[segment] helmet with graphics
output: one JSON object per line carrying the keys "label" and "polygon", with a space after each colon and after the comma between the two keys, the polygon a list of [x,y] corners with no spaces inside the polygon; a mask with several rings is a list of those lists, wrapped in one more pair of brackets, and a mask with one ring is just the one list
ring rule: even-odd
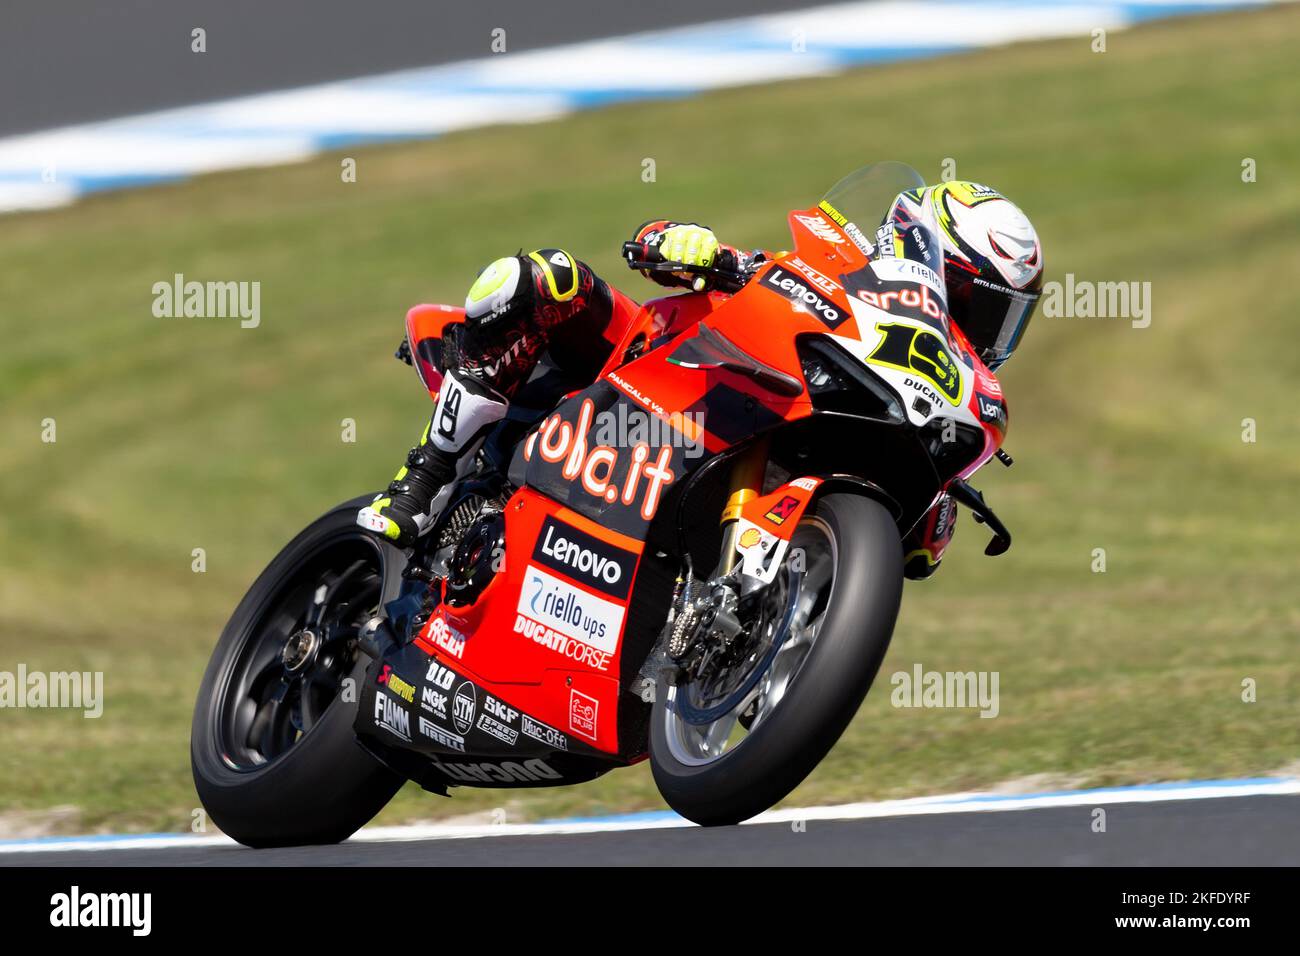
{"label": "helmet with graphics", "polygon": [[985,364],[993,371],[1003,364],[1019,345],[1038,302],[1043,282],[1043,258],[1037,232],[1023,212],[993,188],[972,182],[954,181],[900,194],[886,221],[906,222],[918,217],[937,222],[943,249],[943,271],[950,315]]}
{"label": "helmet with graphics", "polygon": [[[1019,208],[995,190],[975,182],[946,182],[899,193],[876,236],[876,255],[919,260],[943,274],[948,296],[948,312],[986,366],[994,370],[1008,359],[1019,344],[1043,289],[1043,249],[1030,221]],[[915,222],[934,222],[943,251],[943,266],[936,262],[941,251],[925,248],[928,231],[914,229]]]}

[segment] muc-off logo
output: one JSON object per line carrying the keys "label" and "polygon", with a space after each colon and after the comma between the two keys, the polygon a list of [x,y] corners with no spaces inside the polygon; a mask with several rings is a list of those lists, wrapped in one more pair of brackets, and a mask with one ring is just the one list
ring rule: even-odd
{"label": "muc-off logo", "polygon": [[779,266],[775,266],[764,274],[761,280],[761,284],[783,296],[796,305],[811,313],[829,328],[834,329],[847,318],[847,314],[838,306],[824,298],[811,287],[811,282],[803,276],[787,270]]}
{"label": "muc-off logo", "polygon": [[533,560],[568,577],[620,600],[626,599],[632,581],[636,558],[633,553],[609,545],[570,525],[562,523],[548,516],[544,522],[533,553]]}

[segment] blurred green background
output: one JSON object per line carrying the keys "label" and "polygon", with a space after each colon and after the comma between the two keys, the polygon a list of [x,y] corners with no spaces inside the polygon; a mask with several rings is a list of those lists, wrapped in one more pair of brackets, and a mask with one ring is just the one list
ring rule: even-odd
{"label": "blurred green background", "polygon": [[[339,154],[291,167],[213,176],[181,185],[95,197],[66,210],[0,219],[0,670],[103,670],[108,702],[99,721],[57,711],[0,711],[0,833],[21,825],[56,831],[188,829],[196,800],[187,763],[194,690],[225,619],[258,571],[297,530],[334,503],[385,483],[430,411],[416,376],[391,358],[406,307],[418,301],[459,302],[479,266],[519,248],[562,244],[638,298],[653,291],[618,260],[619,242],[651,215],[697,219],[739,246],[784,245],[786,210],[810,205],[846,171],[876,158],[908,161],[933,181],[952,157],[957,176],[995,184],[1032,215],[1045,244],[1049,279],[1152,282],[1153,322],[1144,330],[1119,319],[1039,318],[1005,375],[1015,468],[986,470],[978,482],[1017,537],[1009,555],[984,559],[985,532],[966,517],[937,578],[911,586],[882,677],[840,745],[786,803],[796,805],[996,787],[1038,789],[1286,772],[1300,761],[1300,619],[1294,494],[1300,482],[1300,422],[1288,388],[1300,377],[1295,319],[1300,173],[1300,8],[1164,22],[1111,36],[1103,55],[1081,37],[661,103],[623,105],[544,124],[494,129],[357,152],[357,182],[341,182]],[[504,808],[511,820],[662,807],[644,765],[580,787],[528,792],[457,791],[450,801],[407,788],[379,819],[389,822]],[[1001,714],[891,708],[887,675],[918,662],[928,669],[1000,671]],[[233,319],[155,319],[151,287],[178,272],[190,279],[261,281],[262,325],[245,330]],[[207,573],[191,572],[192,548],[206,549]],[[42,419],[57,420],[57,443],[41,442]],[[1242,182],[1243,159],[1256,160],[1258,182]],[[357,422],[356,443],[341,441],[342,419]],[[1257,681],[1258,701],[1242,702],[1246,679]],[[1245,418],[1256,421],[1257,441],[1242,442]],[[656,181],[642,182],[643,159],[655,160]],[[1106,573],[1093,573],[1096,548],[1106,549]]]}

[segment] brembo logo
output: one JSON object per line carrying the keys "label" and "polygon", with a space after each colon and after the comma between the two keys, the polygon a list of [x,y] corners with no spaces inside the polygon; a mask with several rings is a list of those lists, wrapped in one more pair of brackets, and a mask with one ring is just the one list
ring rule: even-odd
{"label": "brembo logo", "polygon": [[811,281],[798,274],[775,265],[762,276],[761,283],[812,314],[829,327],[833,329],[843,322],[847,316],[838,306],[824,298],[811,287]]}
{"label": "brembo logo", "polygon": [[625,599],[628,594],[637,557],[628,551],[608,545],[580,530],[548,516],[544,522],[532,556],[536,562],[618,599]]}

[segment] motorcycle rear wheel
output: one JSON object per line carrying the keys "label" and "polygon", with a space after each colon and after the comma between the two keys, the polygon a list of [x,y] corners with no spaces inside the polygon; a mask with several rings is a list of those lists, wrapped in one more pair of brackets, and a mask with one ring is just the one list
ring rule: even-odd
{"label": "motorcycle rear wheel", "polygon": [[[764,811],[789,794],[826,756],[854,716],[874,680],[888,647],[902,596],[902,548],[895,522],[881,503],[859,495],[831,494],[819,500],[800,522],[786,556],[786,567],[772,586],[791,610],[770,642],[780,650],[753,658],[765,671],[733,709],[702,724],[690,724],[682,713],[715,713],[706,705],[710,690],[690,683],[673,688],[660,681],[651,719],[650,762],[657,787],[670,808],[703,826],[735,824]],[[792,555],[801,554],[804,571],[794,574]],[[677,706],[678,695],[686,695],[687,708]]]}
{"label": "motorcycle rear wheel", "polygon": [[347,838],[385,806],[404,782],[364,751],[356,741],[352,727],[367,658],[355,648],[359,627],[396,593],[405,559],[403,553],[355,526],[355,512],[370,500],[368,496],[338,506],[312,523],[283,549],[255,581],[223,631],[199,689],[192,726],[191,761],[195,785],[205,810],[222,832],[251,847],[336,843]]}

